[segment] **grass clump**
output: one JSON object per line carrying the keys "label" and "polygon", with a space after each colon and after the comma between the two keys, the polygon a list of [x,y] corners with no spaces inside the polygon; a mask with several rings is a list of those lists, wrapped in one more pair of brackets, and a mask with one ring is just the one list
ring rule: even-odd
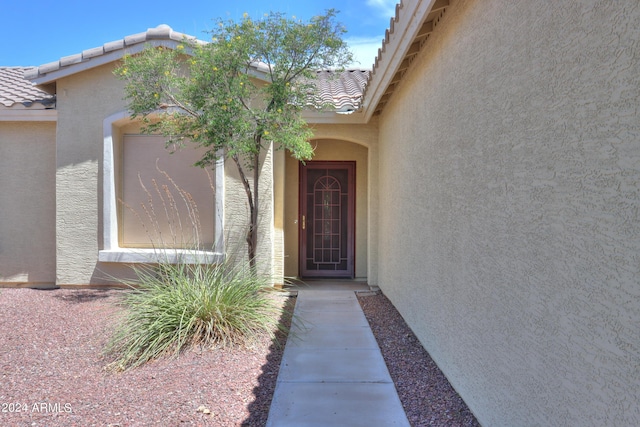
{"label": "grass clump", "polygon": [[214,347],[246,346],[265,334],[274,337],[277,330],[281,327],[278,320],[282,310],[266,278],[261,277],[251,269],[234,266],[228,261],[217,265],[195,264],[160,264],[157,268],[145,267],[136,269],[137,278],[122,300],[124,312],[106,348],[106,353],[114,359],[107,368],[111,370],[122,371],[139,366],[155,358],[170,354],[178,354],[187,347],[195,345]]}

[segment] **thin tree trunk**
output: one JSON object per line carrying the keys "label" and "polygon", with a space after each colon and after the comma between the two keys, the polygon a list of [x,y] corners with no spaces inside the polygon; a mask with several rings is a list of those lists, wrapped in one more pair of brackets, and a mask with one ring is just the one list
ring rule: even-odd
{"label": "thin tree trunk", "polygon": [[260,175],[259,164],[259,154],[255,154],[253,160],[253,209],[251,213],[251,219],[250,234],[249,238],[251,242],[249,246],[249,250],[250,266],[255,273],[258,237],[259,189],[259,179]]}
{"label": "thin tree trunk", "polygon": [[[246,194],[249,207],[249,226],[247,232],[246,238],[249,261],[251,269],[255,270],[255,255],[256,247],[255,243],[257,240],[257,228],[255,224],[254,218],[257,218],[256,209],[256,204],[253,200],[257,200],[256,195],[252,191],[251,186],[245,173],[240,160],[237,156],[232,156],[233,159],[237,167]],[[253,188],[257,188],[255,184]],[[255,177],[255,171],[254,173],[254,179]]]}

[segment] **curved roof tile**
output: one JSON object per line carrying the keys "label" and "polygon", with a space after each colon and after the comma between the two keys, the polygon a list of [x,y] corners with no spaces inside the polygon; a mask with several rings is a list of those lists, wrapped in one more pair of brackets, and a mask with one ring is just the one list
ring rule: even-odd
{"label": "curved roof tile", "polygon": [[347,111],[352,111],[360,108],[364,91],[370,74],[369,70],[350,69],[339,73],[332,70],[321,70],[316,72],[317,78],[315,82],[317,89],[315,96],[315,103],[326,105],[331,105],[338,110]]}
{"label": "curved roof tile", "polygon": [[163,24],[154,28],[150,28],[143,32],[127,36],[122,39],[106,43],[101,46],[88,49],[80,53],[60,58],[61,59],[29,69],[25,76],[29,80],[46,80],[47,74],[60,71],[64,72],[66,68],[71,73],[75,67],[91,68],[93,61],[96,66],[102,64],[100,58],[108,54],[113,54],[136,45],[154,41],[167,41],[180,42],[186,40],[200,42],[197,38],[175,31],[169,25]]}
{"label": "curved roof tile", "polygon": [[[145,32],[129,35],[120,40],[109,42],[101,46],[85,50],[80,53],[60,58],[61,59],[36,67],[15,69],[4,78],[0,77],[0,103],[7,105],[17,102],[35,102],[39,100],[52,100],[51,96],[38,89],[28,80],[32,80],[38,84],[44,84],[55,80],[60,77],[91,68],[117,59],[124,55],[124,50],[135,46],[141,50],[145,43],[154,42],[167,43],[165,42],[178,43],[186,39],[200,43],[205,42],[179,32],[175,32],[167,25],[161,25],[155,28],[150,28]],[[323,70],[317,71],[317,78],[314,82],[318,89],[310,103],[316,105],[331,105],[339,112],[349,112],[357,110],[361,107],[363,95],[370,75],[370,70],[350,69],[342,72],[331,70]],[[255,64],[255,70],[263,73],[267,71],[264,64]]]}
{"label": "curved roof tile", "polygon": [[25,73],[32,69],[31,67],[0,67],[0,104],[6,107],[12,107],[16,104],[20,104],[25,107],[30,107],[35,103],[39,103],[46,107],[49,106],[55,102],[55,97],[39,89],[31,82],[24,78]]}

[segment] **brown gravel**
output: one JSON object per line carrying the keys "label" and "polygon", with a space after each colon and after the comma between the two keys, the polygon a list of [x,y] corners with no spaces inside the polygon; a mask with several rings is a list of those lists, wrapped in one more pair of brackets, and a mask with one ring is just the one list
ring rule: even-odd
{"label": "brown gravel", "polygon": [[392,304],[383,294],[372,296],[363,296],[358,298],[380,348],[410,423],[413,427],[430,426],[463,426],[468,427],[480,425],[471,412],[423,347]]}
{"label": "brown gravel", "polygon": [[176,358],[167,358],[127,372],[118,374],[106,372],[103,368],[107,362],[101,355],[102,349],[113,326],[118,290],[60,290],[0,289],[0,426],[240,426],[260,426],[265,424],[279,368],[283,346],[274,346],[268,337],[251,349],[227,351],[189,351]]}
{"label": "brown gravel", "polygon": [[[178,358],[166,358],[124,373],[114,374],[104,370],[107,360],[102,357],[102,350],[113,327],[119,290],[61,290],[0,289],[0,426],[115,426],[263,426],[266,422],[284,346],[274,345],[267,337],[251,349],[203,351],[198,349],[185,352]],[[361,304],[376,336],[412,426],[478,426],[477,422],[384,295],[360,297]],[[295,299],[282,298],[282,303],[292,312]]]}

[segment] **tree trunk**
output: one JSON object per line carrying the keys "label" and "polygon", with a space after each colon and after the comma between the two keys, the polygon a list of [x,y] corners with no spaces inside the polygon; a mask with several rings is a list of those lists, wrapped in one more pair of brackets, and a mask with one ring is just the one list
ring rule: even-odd
{"label": "tree trunk", "polygon": [[248,239],[248,255],[251,269],[255,272],[256,266],[256,261],[258,237],[259,189],[259,179],[260,175],[259,164],[259,154],[255,154],[253,159],[253,208],[250,213],[250,223]]}
{"label": "tree trunk", "polygon": [[[250,184],[241,162],[237,155],[232,157],[235,163],[246,193],[249,209],[249,221],[246,238],[249,262],[250,268],[255,272],[256,267],[255,263],[257,244],[257,216],[257,202],[258,198],[257,189],[257,181],[256,176],[257,174],[254,168],[254,188],[253,192]],[[256,160],[252,159],[252,162],[255,167]],[[259,162],[259,157],[255,156],[258,162]]]}

